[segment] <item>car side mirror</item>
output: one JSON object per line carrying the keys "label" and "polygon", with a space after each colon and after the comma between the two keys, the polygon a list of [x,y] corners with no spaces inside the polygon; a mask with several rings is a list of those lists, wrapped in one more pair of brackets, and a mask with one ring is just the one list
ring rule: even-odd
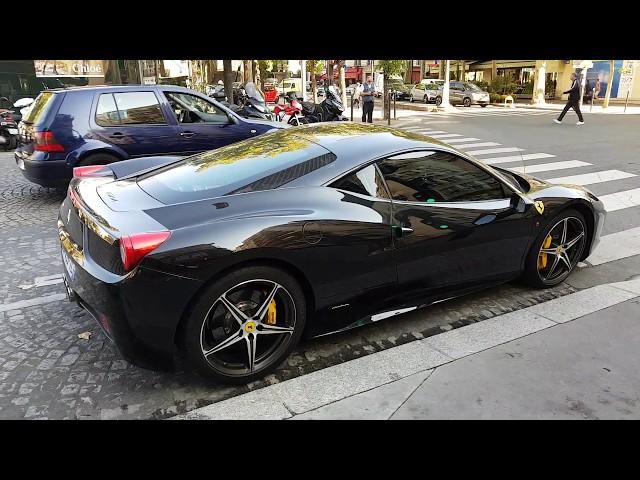
{"label": "car side mirror", "polygon": [[525,197],[515,192],[510,196],[510,203],[512,208],[519,213],[524,213],[530,208],[533,203]]}

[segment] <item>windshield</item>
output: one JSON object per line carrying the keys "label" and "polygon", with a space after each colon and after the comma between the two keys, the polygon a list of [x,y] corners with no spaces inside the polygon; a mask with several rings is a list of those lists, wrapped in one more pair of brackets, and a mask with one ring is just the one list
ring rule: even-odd
{"label": "windshield", "polygon": [[469,87],[470,90],[478,92],[483,92],[483,90],[475,84],[470,83],[465,85],[468,87]]}
{"label": "windshield", "polygon": [[245,86],[245,91],[248,97],[257,100],[261,102],[264,102],[264,98],[261,92],[257,89],[256,85],[252,82],[248,82]]}
{"label": "windshield", "polygon": [[216,197],[229,194],[271,189],[276,188],[334,160],[335,156],[323,147],[298,136],[293,136],[284,131],[263,135],[190,157],[181,161],[139,177],[138,185],[151,196],[166,204],[178,203]]}

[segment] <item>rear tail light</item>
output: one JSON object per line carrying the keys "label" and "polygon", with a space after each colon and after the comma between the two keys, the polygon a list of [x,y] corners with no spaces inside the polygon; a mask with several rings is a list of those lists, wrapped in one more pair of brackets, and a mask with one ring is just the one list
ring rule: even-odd
{"label": "rear tail light", "polygon": [[39,151],[50,152],[64,152],[65,150],[63,145],[57,142],[52,132],[48,131],[40,132],[36,131],[35,133],[36,143],[35,150]]}
{"label": "rear tail light", "polygon": [[162,231],[160,232],[140,233],[127,236],[123,236],[120,240],[120,251],[123,265],[126,272],[130,271],[137,266],[146,255],[150,253],[164,243],[171,235],[171,231]]}
{"label": "rear tail light", "polygon": [[73,178],[97,177],[112,174],[111,170],[103,165],[93,165],[87,166],[77,167],[73,168]]}

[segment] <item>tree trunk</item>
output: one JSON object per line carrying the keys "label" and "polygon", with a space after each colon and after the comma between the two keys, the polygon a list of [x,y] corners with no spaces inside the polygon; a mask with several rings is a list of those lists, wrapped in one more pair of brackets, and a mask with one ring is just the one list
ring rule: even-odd
{"label": "tree trunk", "polygon": [[540,63],[535,72],[534,90],[532,98],[532,104],[545,105],[546,74],[546,61],[542,60]]}
{"label": "tree trunk", "polygon": [[465,60],[462,60],[461,69],[462,72],[461,77],[461,81],[466,81],[466,64]]}
{"label": "tree trunk", "polygon": [[333,83],[334,69],[333,61],[331,60],[327,60],[327,77],[328,85],[332,85]]}
{"label": "tree trunk", "polygon": [[491,78],[491,82],[492,82],[496,79],[497,75],[497,67],[496,60],[492,60]]}
{"label": "tree trunk", "polygon": [[251,81],[252,77],[252,71],[251,60],[243,60],[243,83],[247,84],[246,83]]}
{"label": "tree trunk", "polygon": [[118,62],[117,60],[109,60],[105,62],[106,66],[105,71],[105,83],[116,84],[121,84],[122,82]]}
{"label": "tree trunk", "polygon": [[317,62],[316,60],[312,60],[310,61],[311,69],[311,74],[312,96],[312,101],[317,104],[317,91],[316,70],[316,66]]}
{"label": "tree trunk", "polygon": [[612,85],[615,71],[615,62],[614,60],[610,60],[610,70],[609,79],[607,83],[607,85],[605,97],[602,108],[604,109],[608,107],[612,89]]}
{"label": "tree trunk", "polygon": [[445,80],[443,88],[442,101],[441,106],[446,110],[451,108],[449,97],[449,89],[450,65],[450,61],[446,59],[445,68]]}
{"label": "tree trunk", "polygon": [[224,87],[227,100],[230,105],[234,103],[233,93],[233,89],[234,73],[232,69],[232,60],[223,60],[224,80]]}
{"label": "tree trunk", "polygon": [[255,84],[259,84],[259,68],[258,63],[255,59],[251,61],[252,71],[252,80]]}
{"label": "tree trunk", "polygon": [[346,67],[345,66],[345,60],[339,60],[339,87],[341,91],[341,96],[343,104],[346,108],[347,103],[346,94],[346,90],[345,71]]}

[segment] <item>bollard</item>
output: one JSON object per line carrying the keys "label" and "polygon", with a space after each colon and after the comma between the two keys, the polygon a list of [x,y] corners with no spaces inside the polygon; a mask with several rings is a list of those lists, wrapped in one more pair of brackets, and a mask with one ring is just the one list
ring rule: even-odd
{"label": "bollard", "polygon": [[353,101],[353,97],[354,93],[352,90],[351,97],[351,122],[353,122],[353,107],[354,109]]}
{"label": "bollard", "polygon": [[393,95],[393,102],[394,116],[394,120],[398,119],[397,118],[396,113],[396,96],[398,95]]}
{"label": "bollard", "polygon": [[628,103],[629,94],[629,90],[628,90],[626,98],[624,111],[626,114],[626,111]]}
{"label": "bollard", "polygon": [[391,125],[391,94],[389,91],[388,94],[387,106],[388,118],[388,125]]}

